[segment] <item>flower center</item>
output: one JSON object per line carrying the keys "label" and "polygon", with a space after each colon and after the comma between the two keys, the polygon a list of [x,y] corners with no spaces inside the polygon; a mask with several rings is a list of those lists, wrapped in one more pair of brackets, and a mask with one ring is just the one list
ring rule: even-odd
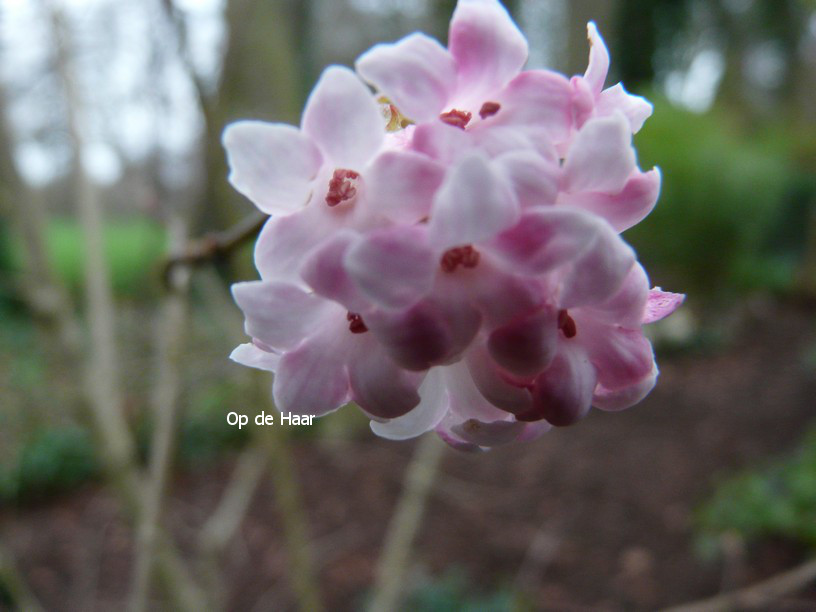
{"label": "flower center", "polygon": [[567,310],[561,309],[558,314],[558,327],[563,333],[566,338],[574,338],[577,334],[577,327],[571,316],[569,315]]}
{"label": "flower center", "polygon": [[501,107],[499,103],[490,101],[486,101],[482,106],[479,112],[480,117],[483,119],[495,115],[499,111]]}
{"label": "flower center", "polygon": [[360,315],[356,313],[348,312],[346,317],[349,322],[349,330],[351,333],[358,334],[364,333],[368,331],[368,329]]}
{"label": "flower center", "polygon": [[470,245],[458,247],[450,249],[444,253],[440,260],[440,264],[443,271],[450,273],[454,272],[460,265],[466,268],[474,268],[478,265],[480,258],[480,253]]}
{"label": "flower center", "polygon": [[357,180],[360,174],[352,170],[344,169],[336,169],[329,183],[329,189],[325,199],[328,206],[333,207],[341,203],[353,199],[357,193]]}
{"label": "flower center", "polygon": [[459,128],[464,129],[469,122],[472,116],[471,112],[454,109],[453,110],[440,114],[440,119],[445,123]]}

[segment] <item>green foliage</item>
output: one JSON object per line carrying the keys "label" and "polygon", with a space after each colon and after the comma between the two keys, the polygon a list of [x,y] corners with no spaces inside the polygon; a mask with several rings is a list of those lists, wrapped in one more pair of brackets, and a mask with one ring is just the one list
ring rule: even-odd
{"label": "green foliage", "polygon": [[744,473],[724,482],[710,499],[697,512],[697,524],[705,547],[705,540],[726,532],[736,532],[749,541],[770,536],[778,536],[797,541],[811,548],[816,548],[816,428],[805,439],[803,447],[792,457],[774,464],[763,470]]}
{"label": "green foliage", "polygon": [[[104,229],[104,247],[113,289],[120,296],[133,297],[145,295],[145,287],[150,285],[156,276],[158,262],[165,252],[166,238],[164,230],[160,225],[146,219],[134,219],[108,223]],[[81,228],[74,220],[54,219],[48,225],[46,239],[50,263],[63,284],[73,291],[79,292],[83,284],[83,238]],[[18,243],[15,247],[15,261],[19,263],[22,259],[22,245]]]}
{"label": "green foliage", "polygon": [[803,248],[807,201],[816,193],[816,184],[799,172],[789,160],[792,142],[781,130],[772,130],[767,137],[745,135],[721,108],[700,116],[681,110],[656,97],[656,110],[636,139],[641,167],[660,166],[663,176],[661,198],[654,212],[642,223],[626,233],[647,267],[660,275],[661,282],[692,292],[716,293],[752,289],[784,290],[791,285],[796,260]]}
{"label": "green foliage", "polygon": [[516,596],[508,589],[503,589],[488,593],[480,593],[468,580],[463,571],[451,570],[439,579],[425,584],[411,594],[404,609],[420,612],[508,612],[520,609],[520,605]]}
{"label": "green foliage", "polygon": [[92,442],[87,431],[77,427],[38,430],[23,447],[16,466],[10,470],[0,472],[0,499],[26,501],[39,499],[70,490],[98,474],[98,467],[94,454]]}

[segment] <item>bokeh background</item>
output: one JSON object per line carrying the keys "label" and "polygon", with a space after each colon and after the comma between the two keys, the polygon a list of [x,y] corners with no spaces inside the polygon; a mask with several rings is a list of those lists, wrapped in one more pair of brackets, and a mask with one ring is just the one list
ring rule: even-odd
{"label": "bokeh background", "polygon": [[[361,609],[371,596],[382,546],[416,444],[378,441],[351,407],[306,428],[231,427],[226,414],[269,411],[269,379],[231,363],[226,356],[243,339],[241,315],[228,296],[229,282],[254,278],[250,240],[230,249],[213,248],[255,225],[252,206],[229,188],[219,133],[231,119],[254,118],[297,123],[305,99],[325,64],[349,64],[370,45],[421,29],[445,41],[452,0],[2,0],[0,9],[0,606],[70,610],[160,607],[251,610],[317,609],[317,597],[331,610]],[[595,19],[612,52],[611,79],[652,100],[656,112],[635,139],[641,167],[660,166],[664,179],[661,199],[653,215],[627,234],[656,285],[689,294],[686,306],[652,330],[663,375],[648,400],[622,414],[599,414],[528,444],[476,456],[443,452],[410,555],[400,568],[404,610],[655,609],[745,587],[804,563],[816,544],[816,3],[799,0],[506,0],[531,45],[530,66],[582,74],[587,62],[586,21]],[[816,588],[801,581],[773,603],[803,610],[816,606]]]}

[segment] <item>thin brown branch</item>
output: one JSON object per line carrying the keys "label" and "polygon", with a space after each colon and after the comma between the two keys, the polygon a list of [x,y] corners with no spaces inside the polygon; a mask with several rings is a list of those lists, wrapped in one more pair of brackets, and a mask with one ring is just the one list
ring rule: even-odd
{"label": "thin brown branch", "polygon": [[787,571],[776,575],[766,580],[746,588],[664,610],[664,612],[720,612],[763,608],[778,601],[785,596],[795,593],[816,581],[816,558]]}
{"label": "thin brown branch", "polygon": [[178,266],[197,266],[226,256],[239,247],[256,236],[268,218],[261,213],[253,213],[226,230],[209,234],[191,242],[176,255],[167,259],[162,266],[162,277],[166,286],[174,269]]}

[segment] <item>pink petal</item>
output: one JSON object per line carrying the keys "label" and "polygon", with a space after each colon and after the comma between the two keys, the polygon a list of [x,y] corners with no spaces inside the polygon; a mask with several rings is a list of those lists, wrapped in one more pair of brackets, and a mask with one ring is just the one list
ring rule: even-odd
{"label": "pink petal", "polygon": [[573,193],[582,191],[618,193],[623,189],[636,166],[635,154],[631,144],[631,134],[628,123],[622,115],[616,113],[613,117],[594,118],[587,121],[577,134],[567,154],[564,169],[566,190]]}
{"label": "pink petal", "polygon": [[654,107],[643,97],[630,94],[625,90],[623,84],[619,83],[601,92],[594,110],[597,116],[608,116],[613,114],[617,111],[622,113],[629,121],[631,133],[636,133],[640,130],[644,123],[651,115]]}
{"label": "pink petal", "polygon": [[656,322],[672,314],[685,300],[685,294],[665,292],[658,287],[649,291],[648,298],[646,305],[642,323],[645,324]]}
{"label": "pink petal", "polygon": [[594,407],[607,411],[619,411],[630,407],[642,401],[655,386],[658,374],[658,370],[656,364],[654,364],[653,370],[644,376],[641,380],[637,381],[626,387],[613,391],[609,390],[600,384],[596,387],[592,402]]}
{"label": "pink petal", "polygon": [[273,217],[266,222],[255,244],[254,257],[255,265],[263,280],[283,280],[295,283],[301,282],[299,271],[301,263],[308,252],[330,235],[337,229],[338,223],[331,215],[319,210],[319,206],[313,203],[303,210],[284,217]]}
{"label": "pink petal", "polygon": [[566,309],[600,303],[611,297],[619,290],[636,260],[635,253],[603,219],[595,219],[597,233],[582,254],[573,262],[561,280],[561,292],[559,298],[560,307]]}
{"label": "pink petal", "polygon": [[606,301],[590,308],[592,316],[611,325],[618,325],[628,328],[635,329],[640,328],[649,293],[649,282],[644,269],[639,263],[635,263],[632,267],[618,292]]}
{"label": "pink petal", "polygon": [[405,308],[419,301],[431,290],[437,266],[434,255],[427,243],[427,233],[425,228],[417,226],[396,226],[374,230],[350,247],[343,260],[347,272],[363,295],[380,307],[394,309]]}
{"label": "pink petal", "polygon": [[605,44],[594,22],[590,21],[587,25],[587,30],[590,47],[589,61],[584,77],[595,95],[600,95],[609,70],[610,60],[609,54]]}
{"label": "pink petal", "polygon": [[263,350],[251,343],[246,343],[240,345],[234,349],[230,355],[230,359],[242,365],[268,371],[276,372],[281,356],[282,355],[276,353]]}
{"label": "pink petal", "polygon": [[343,67],[331,66],[324,71],[307,102],[302,119],[302,129],[320,148],[327,160],[337,168],[361,170],[380,148],[385,137],[385,124],[378,106],[371,93],[353,72]]}
{"label": "pink petal", "polygon": [[448,389],[451,415],[455,416],[455,421],[460,422],[471,418],[486,422],[510,419],[510,414],[490,404],[479,391],[475,384],[467,366],[462,360],[444,368],[445,378]]}
{"label": "pink petal", "polygon": [[421,400],[417,390],[425,375],[400,369],[386,354],[371,334],[367,333],[357,337],[348,367],[351,397],[365,412],[378,418],[390,419],[400,417],[416,407]]}
{"label": "pink petal", "polygon": [[530,390],[509,383],[490,356],[485,346],[481,343],[476,343],[466,354],[466,363],[475,385],[484,398],[493,405],[512,414],[522,414],[529,413],[532,409],[532,398]]}
{"label": "pink petal", "polygon": [[538,311],[525,317],[520,318],[492,332],[489,337],[487,345],[490,354],[496,363],[511,373],[520,377],[531,377],[544,369],[552,360],[556,352],[558,334],[557,311],[551,308],[543,308]]}
{"label": "pink petal", "polygon": [[558,203],[578,207],[596,214],[608,220],[617,232],[621,232],[635,225],[645,218],[655,206],[660,192],[661,176],[659,169],[655,168],[645,173],[636,169],[625,185],[622,191],[616,194],[583,192],[573,194],[563,193],[559,195]]}
{"label": "pink petal", "polygon": [[529,132],[533,132],[537,139],[563,141],[569,136],[572,123],[572,110],[571,105],[573,94],[570,82],[562,75],[548,70],[527,70],[515,77],[496,97],[496,101],[500,103],[500,109],[495,115],[485,120],[487,125],[493,126],[506,125]]}
{"label": "pink petal", "polygon": [[450,170],[445,181],[437,193],[433,206],[429,227],[431,242],[442,249],[474,243],[486,239],[515,224],[519,215],[518,203],[508,186],[499,178],[484,158],[476,154],[469,154]]}
{"label": "pink petal", "polygon": [[332,315],[333,307],[330,303],[293,285],[281,282],[252,281],[232,284],[232,292],[234,299],[246,316],[245,329],[248,335],[275,349],[285,349],[295,345],[315,329],[324,317]]}
{"label": "pink petal", "polygon": [[366,174],[366,202],[372,212],[380,213],[397,222],[406,223],[415,223],[429,215],[434,195],[444,179],[444,166],[427,157],[410,151],[389,151],[378,156]]}
{"label": "pink petal", "polygon": [[583,345],[587,348],[590,358],[598,373],[598,383],[610,391],[616,391],[640,381],[654,369],[654,356],[651,344],[643,335],[641,330],[632,330],[603,325],[595,321],[584,318],[575,313],[578,335]]}
{"label": "pink petal", "polygon": [[534,402],[534,409],[530,415],[522,415],[517,418],[530,420],[541,418],[556,426],[564,426],[572,424],[584,417],[591,407],[592,395],[596,385],[596,374],[595,369],[582,350],[564,346],[570,340],[566,340],[550,366],[536,378],[533,394]]}
{"label": "pink petal", "polygon": [[598,220],[593,216],[578,210],[561,207],[526,209],[517,224],[500,234],[491,244],[492,249],[516,271],[535,274],[547,272],[566,263],[587,250],[593,243],[601,230]]}
{"label": "pink petal", "polygon": [[293,350],[286,352],[281,359],[276,374],[273,386],[273,395],[277,408],[281,411],[301,415],[323,415],[336,409],[349,401],[349,385],[343,351],[338,347],[335,339],[328,338],[329,333],[321,333],[308,338]]}
{"label": "pink petal", "polygon": [[425,155],[443,164],[450,164],[459,158],[471,145],[471,139],[469,134],[463,130],[440,121],[416,125],[411,143],[412,150]]}
{"label": "pink petal", "polygon": [[358,241],[360,235],[348,230],[341,230],[307,255],[300,269],[300,273],[304,281],[318,294],[330,300],[337,301],[352,312],[359,313],[367,309],[369,304],[349,275],[343,263],[344,259],[352,244]]}
{"label": "pink petal", "polygon": [[412,410],[403,416],[396,418],[384,423],[372,421],[370,425],[374,433],[381,437],[396,440],[402,440],[416,437],[436,427],[448,411],[447,391],[444,381],[442,368],[433,368],[428,373],[419,389],[420,403]]}
{"label": "pink petal", "polygon": [[456,83],[456,65],[449,52],[436,41],[421,33],[414,33],[393,44],[378,44],[361,56],[355,64],[358,73],[389,99],[403,115],[417,122],[422,122],[434,119],[443,111]]}
{"label": "pink petal", "polygon": [[241,121],[227,125],[222,138],[230,168],[229,180],[234,187],[253,202],[262,212],[272,215],[289,213],[303,208],[308,200],[311,184],[321,166],[322,160],[320,153],[309,138],[292,126],[254,121]]}
{"label": "pink petal", "polygon": [[540,285],[537,279],[507,271],[485,254],[481,259],[475,274],[469,279],[471,284],[458,283],[467,293],[469,298],[484,316],[486,329],[491,330],[509,323],[518,317],[541,307],[543,299]]}
{"label": "pink petal", "polygon": [[559,191],[560,168],[556,162],[543,159],[537,152],[521,150],[503,154],[495,160],[495,166],[498,172],[502,173],[513,188],[522,209],[534,206],[554,204]]}
{"label": "pink petal", "polygon": [[497,0],[459,0],[451,22],[449,34],[449,49],[457,64],[459,80],[459,95],[485,95],[502,87],[520,71],[526,61],[528,52],[527,42],[504,7]]}

